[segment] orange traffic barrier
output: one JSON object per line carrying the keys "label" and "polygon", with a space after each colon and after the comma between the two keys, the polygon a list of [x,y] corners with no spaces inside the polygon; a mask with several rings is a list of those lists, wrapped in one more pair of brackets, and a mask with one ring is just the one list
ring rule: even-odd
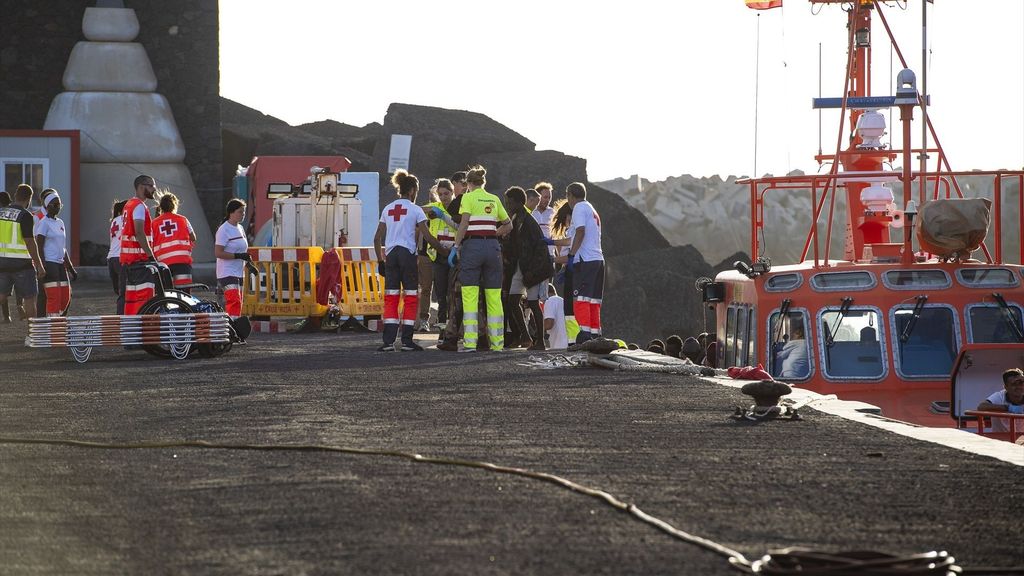
{"label": "orange traffic barrier", "polygon": [[243,314],[250,316],[322,317],[327,311],[327,306],[318,304],[316,299],[318,266],[323,256],[323,249],[319,247],[257,247],[248,249],[259,274],[248,274],[244,282],[243,303]]}

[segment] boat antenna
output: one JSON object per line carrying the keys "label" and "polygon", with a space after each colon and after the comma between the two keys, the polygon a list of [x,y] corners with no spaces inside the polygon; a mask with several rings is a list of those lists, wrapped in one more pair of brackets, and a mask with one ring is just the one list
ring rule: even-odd
{"label": "boat antenna", "polygon": [[921,124],[922,140],[920,158],[921,187],[922,195],[926,185],[925,178],[928,156],[927,152],[928,144],[928,65],[927,6],[934,0],[927,0],[922,3],[922,38],[921,57],[922,77],[921,104],[923,120]]}
{"label": "boat antenna", "polygon": [[[823,97],[822,86],[822,43],[819,42],[818,58],[819,92],[819,99]],[[823,110],[819,107],[819,135],[818,155],[820,158],[823,154],[822,139],[822,116]]]}
{"label": "boat antenna", "polygon": [[760,22],[761,14],[758,12],[756,22],[756,39],[755,62],[755,99],[754,122],[754,138],[753,161],[753,170],[752,177],[757,178],[758,174],[757,170],[758,148],[758,121],[759,99],[759,69],[760,47]]}
{"label": "boat antenna", "polygon": [[[893,73],[894,51],[894,42],[890,38],[890,50],[889,71],[888,75],[889,81],[889,90],[888,94],[894,94],[894,77]],[[889,142],[888,149],[892,151],[893,143],[893,134],[894,130],[888,130]],[[893,126],[892,121],[892,107],[889,107],[887,111],[888,115],[887,126]]]}

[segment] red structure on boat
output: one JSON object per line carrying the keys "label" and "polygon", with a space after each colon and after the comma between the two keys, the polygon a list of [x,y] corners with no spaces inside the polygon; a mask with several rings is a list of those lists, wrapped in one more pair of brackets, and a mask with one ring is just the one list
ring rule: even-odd
{"label": "red structure on boat", "polygon": [[[817,155],[818,163],[832,165],[828,173],[742,180],[751,190],[751,264],[741,263],[704,287],[704,300],[716,309],[718,366],[763,365],[774,377],[811,390],[876,405],[884,416],[931,426],[965,425],[978,401],[1003,386],[999,374],[1006,368],[1024,366],[1024,287],[1022,283],[1024,248],[1018,233],[1024,226],[1024,171],[953,171],[927,111],[927,102],[894,39],[883,12],[889,3],[879,0],[809,0],[813,4],[841,4],[848,13],[848,47],[843,97],[814,99],[815,108],[838,108],[841,119],[834,153]],[[772,267],[763,238],[770,235],[764,220],[764,206],[774,195],[807,193],[810,218],[800,263]],[[875,96],[870,93],[872,27],[878,22],[884,28],[902,65],[894,95]],[[840,232],[846,235],[843,255],[830,254],[836,203],[839,194],[844,194],[847,218]],[[876,110],[897,107],[902,141],[891,150],[879,141],[886,129],[884,116]],[[993,198],[966,198],[958,180],[966,176],[991,178]],[[911,123],[923,118],[934,147],[912,146]],[[1004,230],[1018,238],[1007,263],[1003,243]],[[1004,192],[1017,210],[1015,222],[1004,219]],[[924,153],[934,164],[914,164]],[[902,186],[901,196],[896,198],[890,186]],[[885,169],[892,162],[902,163],[901,169]]]}

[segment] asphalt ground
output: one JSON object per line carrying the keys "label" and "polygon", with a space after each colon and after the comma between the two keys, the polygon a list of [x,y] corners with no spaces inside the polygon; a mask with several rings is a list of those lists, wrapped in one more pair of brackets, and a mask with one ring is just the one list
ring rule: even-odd
{"label": "asphalt ground", "polygon": [[[798,546],[824,551],[874,550],[897,555],[948,550],[963,567],[1024,565],[1022,469],[1005,462],[899,436],[806,408],[801,421],[739,422],[729,418],[736,406],[751,403],[735,389],[688,376],[615,372],[593,368],[542,370],[520,366],[529,353],[377,353],[377,334],[254,334],[249,343],[217,359],[161,360],[141,352],[97,348],[88,364],[75,364],[68,349],[29,349],[22,346],[26,324],[0,325],[0,437],[88,441],[120,447],[155,442],[203,441],[224,445],[262,445],[279,449],[155,448],[94,448],[0,442],[0,574],[737,574],[722,555],[676,539],[595,498],[543,481],[473,467],[419,462],[396,456],[287,450],[287,446],[312,445],[416,453],[432,457],[487,462],[552,474],[607,492],[682,530],[715,541],[755,559],[770,549]],[[74,315],[109,313],[114,307],[108,284],[75,284]]]}

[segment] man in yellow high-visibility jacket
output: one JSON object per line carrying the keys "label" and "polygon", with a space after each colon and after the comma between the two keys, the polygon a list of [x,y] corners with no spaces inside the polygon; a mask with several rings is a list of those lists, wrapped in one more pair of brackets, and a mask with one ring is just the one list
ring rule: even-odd
{"label": "man in yellow high-visibility jacket", "polygon": [[36,298],[38,290],[37,280],[45,277],[45,270],[33,232],[35,218],[27,209],[31,201],[33,191],[30,185],[20,184],[17,189],[12,204],[0,210],[0,305],[5,305],[13,285],[16,297],[21,300],[26,317],[36,317]]}
{"label": "man in yellow high-visibility jacket", "polygon": [[501,351],[504,347],[504,320],[501,295],[502,274],[501,250],[497,237],[507,235],[512,227],[509,217],[498,197],[485,191],[486,171],[481,165],[468,170],[467,179],[471,191],[462,196],[459,212],[462,216],[455,240],[461,267],[459,277],[462,287],[464,338],[464,352],[476,352],[479,326],[479,293],[482,286],[486,303],[486,325],[491,351]]}

